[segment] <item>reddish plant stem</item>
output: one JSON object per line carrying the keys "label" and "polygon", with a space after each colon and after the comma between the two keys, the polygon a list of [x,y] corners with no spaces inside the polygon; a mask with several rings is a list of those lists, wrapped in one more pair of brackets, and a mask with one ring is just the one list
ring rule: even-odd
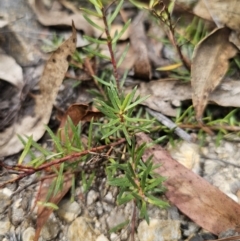
{"label": "reddish plant stem", "polygon": [[22,171],[25,173],[22,173],[17,177],[10,180],[2,184],[0,184],[0,188],[3,187],[8,184],[16,182],[24,178],[24,177],[32,175],[37,172],[45,170],[50,167],[55,166],[67,161],[71,161],[75,159],[89,154],[92,152],[99,152],[105,149],[106,148],[116,146],[121,144],[125,142],[126,141],[123,137],[122,139],[110,144],[97,147],[87,150],[78,153],[74,153],[70,155],[66,156],[62,158],[56,159],[50,162],[46,163],[42,165],[37,168],[33,168],[29,167],[30,168],[20,165],[10,166],[3,164],[5,163],[0,162],[0,166],[1,166],[9,170],[13,170]]}
{"label": "reddish plant stem", "polygon": [[[213,126],[206,126],[210,129],[214,130],[218,130],[222,129],[230,131],[240,131],[240,126],[236,126],[222,125],[215,125]],[[198,124],[194,124],[188,123],[190,124],[178,124],[178,126],[182,128],[197,129],[201,129],[202,127],[202,125]]]}
{"label": "reddish plant stem", "polygon": [[168,35],[169,40],[171,41],[177,52],[183,64],[188,71],[192,70],[191,69],[191,65],[190,63],[182,53],[181,48],[177,43],[176,40],[173,26],[171,22],[170,23]]}
{"label": "reddish plant stem", "polygon": [[105,32],[107,37],[107,44],[109,51],[111,59],[111,61],[113,68],[113,72],[116,82],[118,90],[119,91],[120,91],[119,74],[118,76],[117,65],[116,61],[112,47],[112,38],[110,34],[108,25],[106,15],[105,9],[103,7],[102,9],[102,15],[104,16],[102,16],[105,28]]}
{"label": "reddish plant stem", "polygon": [[[167,33],[168,38],[172,44],[175,48],[183,64],[188,71],[192,70],[191,69],[191,64],[188,60],[182,53],[181,48],[177,42],[175,36],[175,27],[173,23],[172,22],[171,15],[162,0],[160,3],[162,5],[162,9],[160,10],[160,14],[159,14],[154,10],[152,10],[153,15],[159,19],[163,24],[167,26],[169,30]],[[167,19],[165,19],[162,15],[162,13],[164,13],[167,15]]]}

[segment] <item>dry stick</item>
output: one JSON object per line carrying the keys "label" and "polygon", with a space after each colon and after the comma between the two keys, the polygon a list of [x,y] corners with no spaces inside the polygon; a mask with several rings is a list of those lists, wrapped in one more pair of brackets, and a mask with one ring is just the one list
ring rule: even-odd
{"label": "dry stick", "polygon": [[176,134],[184,140],[188,142],[193,142],[191,135],[190,135],[182,129],[179,127],[172,121],[168,118],[162,114],[158,112],[152,110],[148,108],[146,108],[147,112],[149,113],[165,126],[169,128],[170,129],[174,129],[175,134]]}
{"label": "dry stick", "polygon": [[[215,125],[213,126],[206,126],[209,128],[213,130],[217,130],[222,129],[230,131],[240,131],[240,126],[236,126],[222,125]],[[199,124],[178,124],[178,127],[183,128],[196,129],[200,129],[203,127]]]}
{"label": "dry stick", "polygon": [[[115,142],[110,144],[97,147],[77,153],[76,153],[66,156],[65,157],[53,160],[52,162],[46,163],[42,165],[37,168],[29,168],[29,169],[24,166],[23,167],[24,170],[25,168],[25,173],[20,174],[19,176],[8,181],[2,184],[0,184],[0,188],[3,187],[8,184],[13,183],[22,179],[27,176],[33,175],[35,173],[46,169],[53,166],[60,164],[64,162],[69,161],[72,159],[78,158],[86,155],[90,153],[91,152],[98,152],[105,149],[106,148],[116,146],[121,144],[125,142],[126,140],[123,138]],[[13,169],[13,171],[16,167],[18,169],[22,167],[22,166],[18,165],[10,167],[10,166],[3,164],[5,163],[0,162],[0,166],[1,166],[8,169]]]}
{"label": "dry stick", "polygon": [[104,8],[100,9],[102,10],[104,26],[105,26],[105,31],[107,38],[107,44],[111,58],[111,62],[113,66],[113,72],[116,82],[118,91],[120,91],[119,74],[118,76],[117,66],[114,54],[112,47],[112,38],[109,32],[108,24],[107,21],[106,16],[106,12]]}

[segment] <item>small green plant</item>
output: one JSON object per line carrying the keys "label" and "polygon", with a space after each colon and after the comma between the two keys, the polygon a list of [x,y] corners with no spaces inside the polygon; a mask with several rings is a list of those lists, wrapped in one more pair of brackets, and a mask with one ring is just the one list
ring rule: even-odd
{"label": "small green plant", "polygon": [[[89,58],[93,57],[110,61],[112,65],[112,69],[106,69],[98,76],[91,74],[99,90],[94,100],[94,104],[100,112],[104,114],[104,118],[98,122],[92,120],[87,131],[88,136],[87,141],[87,145],[83,143],[81,135],[82,129],[80,124],[75,126],[69,117],[64,127],[56,136],[51,129],[46,127],[48,133],[53,143],[54,150],[50,151],[43,148],[30,137],[26,142],[25,138],[20,137],[25,147],[19,161],[21,165],[26,155],[31,155],[31,161],[28,165],[34,168],[28,173],[40,172],[38,171],[49,170],[54,173],[51,187],[46,201],[43,205],[56,208],[57,207],[49,202],[50,195],[55,195],[63,189],[64,181],[64,175],[71,173],[80,175],[84,192],[88,191],[97,176],[93,163],[98,162],[104,158],[109,160],[105,168],[108,180],[108,184],[119,187],[119,194],[117,200],[118,204],[123,204],[132,200],[140,210],[140,216],[149,222],[149,218],[147,214],[147,204],[153,204],[163,209],[168,206],[167,202],[155,197],[156,194],[163,194],[165,190],[163,186],[165,178],[155,174],[155,170],[158,166],[154,166],[151,157],[143,163],[142,156],[147,147],[146,145],[137,146],[135,139],[135,134],[139,132],[151,132],[154,119],[140,117],[142,112],[138,112],[138,105],[142,103],[148,96],[140,98],[136,93],[138,88],[134,88],[129,94],[124,94],[123,85],[126,75],[120,80],[117,69],[123,60],[128,48],[126,48],[122,57],[117,61],[114,55],[116,48],[116,43],[130,24],[130,20],[126,22],[121,31],[110,37],[110,27],[118,14],[123,4],[123,0],[117,2],[115,9],[112,13],[108,13],[101,0],[88,0],[93,4],[95,11],[87,9],[82,9],[85,13],[85,18],[92,26],[101,30],[106,34],[107,40],[97,39],[87,36],[84,37],[90,43],[87,47],[83,49],[85,55],[75,54],[74,59],[82,64],[84,63],[83,55]],[[123,160],[118,156],[118,150],[113,150],[113,156],[110,156],[105,149],[110,147],[116,147],[121,151],[124,147],[127,151]],[[98,47],[104,44],[107,44],[110,57],[101,54]],[[96,16],[104,22],[104,28],[91,20],[91,15]],[[75,189],[75,181],[76,175],[72,175],[72,196]],[[39,151],[41,155],[37,157],[34,153],[34,149]]]}
{"label": "small green plant", "polygon": [[[109,184],[113,186],[118,186],[120,190],[117,200],[118,204],[123,204],[133,200],[135,201],[140,211],[140,217],[145,219],[149,224],[149,218],[147,212],[147,203],[153,204],[161,208],[165,208],[169,206],[166,202],[159,199],[153,195],[164,193],[165,189],[162,185],[165,179],[165,178],[155,175],[154,170],[159,166],[154,166],[151,160],[151,157],[147,159],[144,163],[141,158],[146,148],[146,144],[142,144],[141,146],[137,147],[135,145],[135,140],[133,140],[132,145],[128,147],[128,151],[131,155],[126,163],[120,163],[110,158],[111,164],[106,168],[108,179]],[[120,177],[116,177],[117,170],[121,170],[124,174]]]}

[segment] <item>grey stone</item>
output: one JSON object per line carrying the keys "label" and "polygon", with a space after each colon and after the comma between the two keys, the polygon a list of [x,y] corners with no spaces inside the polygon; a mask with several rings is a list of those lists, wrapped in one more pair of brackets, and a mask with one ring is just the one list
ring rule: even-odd
{"label": "grey stone", "polygon": [[9,196],[2,192],[0,192],[0,213],[2,213],[6,211],[7,207],[11,204],[11,200]]}
{"label": "grey stone", "polygon": [[108,218],[107,219],[107,223],[110,229],[124,222],[128,219],[124,214],[123,210],[121,209],[115,208],[110,214]]}
{"label": "grey stone", "polygon": [[98,236],[96,240],[97,241],[110,241],[102,234]]}
{"label": "grey stone", "polygon": [[172,220],[165,220],[151,219],[149,224],[149,226],[145,220],[140,223],[138,227],[138,237],[140,241],[176,241],[180,239],[181,237],[180,225],[180,221]]}
{"label": "grey stone", "polygon": [[22,240],[25,241],[33,241],[35,236],[35,229],[31,227],[29,227],[25,230],[24,231],[22,236]]}
{"label": "grey stone", "polygon": [[79,204],[76,201],[72,202],[68,200],[64,200],[60,202],[58,211],[57,212],[57,213],[61,219],[62,218],[64,221],[68,222],[72,222],[81,212],[81,208]]}
{"label": "grey stone", "polygon": [[91,226],[84,217],[79,217],[75,219],[69,227],[68,232],[68,240],[71,241],[96,241],[98,235],[100,234],[96,234],[96,233]]}
{"label": "grey stone", "polygon": [[51,215],[50,217],[43,227],[41,231],[41,234],[40,234],[43,238],[45,240],[51,240],[57,237],[58,234],[60,230],[60,226],[55,218],[54,215]]}
{"label": "grey stone", "polygon": [[99,193],[93,190],[91,190],[88,192],[87,199],[87,204],[88,206],[94,203],[99,197]]}
{"label": "grey stone", "polygon": [[11,225],[10,221],[6,220],[7,221],[0,221],[0,235],[4,235],[8,232],[9,232]]}

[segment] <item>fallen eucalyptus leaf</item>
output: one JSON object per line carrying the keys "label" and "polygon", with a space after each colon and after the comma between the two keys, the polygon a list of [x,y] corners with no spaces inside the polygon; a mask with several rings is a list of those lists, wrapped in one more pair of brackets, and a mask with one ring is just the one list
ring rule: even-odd
{"label": "fallen eucalyptus leaf", "polygon": [[191,76],[191,80],[193,91],[192,99],[195,110],[196,119],[200,122],[205,108],[208,102],[208,98],[210,93],[217,87],[223,78],[228,69],[229,64],[228,61],[230,58],[234,57],[237,52],[237,48],[233,44],[229,42],[229,37],[231,30],[227,28],[220,28],[215,30],[202,40],[198,44],[195,49],[193,55],[192,67]]}
{"label": "fallen eucalyptus leaf", "polygon": [[[167,80],[161,79],[157,81],[151,81],[147,83],[143,82],[139,83],[136,95],[140,95],[141,97],[149,95],[149,97],[141,103],[147,106],[152,109],[161,113],[168,116],[176,116],[177,112],[177,108],[174,108],[173,102],[179,102],[192,99],[192,89],[190,83],[185,83],[181,81],[177,80]],[[216,104],[220,106],[231,107],[240,107],[240,101],[235,101],[240,99],[240,81],[236,80],[224,79],[222,83],[210,94],[209,98],[208,103],[212,103]],[[134,86],[130,86],[125,89],[125,93],[130,93]]]}
{"label": "fallen eucalyptus leaf", "polygon": [[130,38],[131,46],[132,48],[135,53],[134,74],[137,77],[145,79],[150,80],[152,75],[150,61],[148,56],[147,41],[146,35],[144,30],[144,26],[143,23],[145,14],[144,12],[140,12],[136,18],[134,20],[131,25],[130,30]]}
{"label": "fallen eucalyptus leaf", "polygon": [[[41,138],[45,131],[44,125],[48,124],[52,110],[53,104],[58,92],[58,90],[65,76],[65,74],[68,68],[70,59],[76,48],[76,30],[73,26],[73,32],[71,37],[67,40],[53,53],[49,59],[46,64],[41,78],[39,84],[40,90],[40,94],[37,95],[28,102],[28,104],[33,104],[31,113],[27,112],[23,118],[18,118],[16,122],[11,126],[2,132],[0,134],[0,156],[5,156],[14,154],[20,151],[23,147],[22,143],[18,140],[17,134],[23,136],[33,136],[33,140],[37,141]],[[11,135],[7,136],[10,130],[11,128]],[[21,109],[20,112],[25,110]],[[19,113],[18,117],[21,115]],[[6,136],[8,137],[6,141]]]}
{"label": "fallen eucalyptus leaf", "polygon": [[44,1],[40,0],[29,0],[30,4],[34,11],[40,23],[45,26],[72,26],[72,20],[75,24],[76,29],[84,31],[85,34],[89,36],[93,35],[93,28],[85,19],[80,11],[78,13],[68,14],[67,12],[61,11],[49,11],[45,8],[44,3]]}
{"label": "fallen eucalyptus leaf", "polygon": [[[164,184],[167,189],[165,194],[171,203],[175,205],[187,216],[203,228],[217,235],[229,229],[232,229],[240,225],[239,214],[240,216],[240,206],[230,198],[223,193],[217,188],[208,183],[207,181],[194,173],[173,159],[168,152],[159,145],[153,145],[146,150],[143,156],[143,160],[147,160],[151,155],[154,165],[162,165],[155,170],[158,174],[167,178]],[[139,133],[137,136],[137,141],[139,145],[152,142],[152,141],[145,133]]]}
{"label": "fallen eucalyptus leaf", "polygon": [[226,26],[233,30],[239,31],[240,29],[240,7],[239,9],[240,0],[204,0],[205,5],[217,26],[220,27]]}

